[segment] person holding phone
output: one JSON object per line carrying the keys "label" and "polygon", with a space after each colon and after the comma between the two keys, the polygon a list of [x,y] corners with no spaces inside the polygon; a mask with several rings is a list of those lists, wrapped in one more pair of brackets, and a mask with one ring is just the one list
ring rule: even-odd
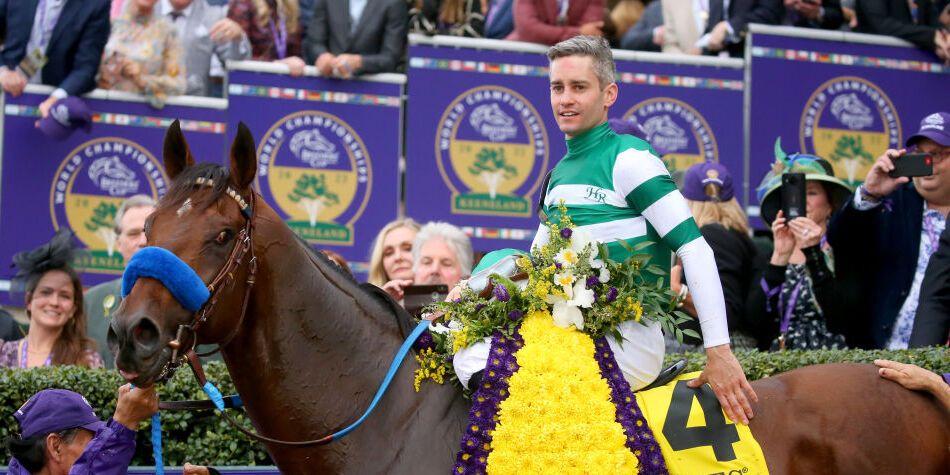
{"label": "person holding phone", "polygon": [[848,324],[849,339],[855,346],[896,349],[907,348],[916,316],[922,282],[931,256],[936,251],[950,205],[950,112],[935,112],[922,119],[919,130],[906,141],[907,149],[885,151],[873,164],[864,182],[829,225],[828,242],[839,252],[836,257],[839,268],[847,271],[855,282],[853,306],[847,313],[855,317]]}
{"label": "person holding phone", "polygon": [[[473,253],[471,243],[467,235],[460,229],[448,223],[442,222],[430,222],[420,228],[412,244],[413,268],[413,279],[394,278],[381,287],[394,299],[401,302],[407,294],[421,294],[430,295],[435,292],[444,296],[446,290],[454,288],[462,279],[470,276],[473,262]],[[417,292],[414,286],[441,286],[437,288],[425,288]],[[437,296],[430,301],[441,298]]]}
{"label": "person holding phone", "polygon": [[757,189],[762,219],[770,224],[773,233],[774,249],[758,286],[754,286],[747,306],[758,329],[760,348],[773,350],[794,349],[838,349],[846,346],[844,337],[829,330],[828,320],[833,321],[839,312],[834,266],[834,252],[824,237],[830,217],[851,196],[852,188],[834,176],[831,163],[815,155],[797,154],[787,156],[778,148],[776,164]]}

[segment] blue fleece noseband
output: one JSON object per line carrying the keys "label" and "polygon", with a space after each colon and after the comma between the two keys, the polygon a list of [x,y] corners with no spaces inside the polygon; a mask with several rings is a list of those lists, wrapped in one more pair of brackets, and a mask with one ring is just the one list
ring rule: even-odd
{"label": "blue fleece noseband", "polygon": [[183,307],[192,312],[197,312],[210,297],[210,293],[205,283],[191,267],[172,252],[160,247],[149,246],[137,251],[130,260],[123,274],[121,293],[122,298],[126,297],[140,277],[149,277],[160,281]]}

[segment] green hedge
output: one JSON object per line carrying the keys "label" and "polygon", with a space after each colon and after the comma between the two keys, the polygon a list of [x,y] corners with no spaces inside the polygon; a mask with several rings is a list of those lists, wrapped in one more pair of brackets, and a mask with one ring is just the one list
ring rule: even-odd
{"label": "green hedge", "polygon": [[[232,428],[223,420],[207,412],[171,412],[162,414],[165,464],[170,465],[181,465],[185,462],[222,466],[229,465],[254,465],[271,464],[262,446],[250,440]],[[5,438],[13,433],[17,426],[12,413],[34,393],[45,388],[67,388],[84,394],[103,419],[109,418],[114,410],[116,388],[123,382],[115,371],[91,370],[68,367],[57,367],[26,370],[0,370],[0,438]],[[939,373],[950,372],[950,349],[933,347],[924,349],[897,351],[873,351],[855,350],[766,353],[754,351],[739,351],[737,356],[750,379],[758,379],[807,365],[838,362],[871,362],[878,357],[920,365]],[[205,398],[189,370],[182,368],[173,379],[159,389],[162,400],[201,399]],[[234,390],[223,363],[211,362],[205,366],[209,379],[215,382],[224,394],[232,394]],[[152,465],[149,424],[145,423],[139,433],[137,451],[133,464],[138,465]],[[703,353],[667,354],[667,362],[684,357],[689,360],[687,371],[701,370],[705,361]],[[4,448],[1,465],[10,457]],[[238,416],[243,423],[250,424],[244,416]]]}

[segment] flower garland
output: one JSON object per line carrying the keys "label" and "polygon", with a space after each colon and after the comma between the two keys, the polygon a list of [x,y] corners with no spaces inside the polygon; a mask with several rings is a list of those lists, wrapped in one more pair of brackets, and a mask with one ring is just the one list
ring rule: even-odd
{"label": "flower garland", "polygon": [[615,406],[611,401],[611,388],[602,377],[596,361],[591,357],[596,350],[590,337],[580,332],[555,326],[550,314],[537,310],[528,316],[519,330],[525,345],[515,354],[520,369],[508,380],[510,396],[500,403],[497,426],[492,434],[487,469],[490,474],[511,474],[557,472],[594,474],[637,473],[638,460],[626,445],[627,437],[622,426],[617,423]]}
{"label": "flower garland", "polygon": [[[416,385],[427,379],[441,384],[445,379],[456,380],[450,364],[451,356],[463,349],[496,333],[511,338],[526,314],[541,312],[550,315],[556,326],[563,328],[573,327],[596,339],[609,334],[622,341],[618,328],[621,323],[632,320],[642,323],[658,322],[667,333],[682,341],[684,335],[699,338],[695,331],[679,329],[679,325],[689,320],[688,315],[674,309],[679,299],[663,282],[663,269],[649,263],[650,255],[636,254],[652,243],[642,243],[628,249],[631,255],[622,262],[610,260],[605,246],[594,241],[583,231],[574,227],[562,202],[559,223],[548,223],[548,242],[533,249],[531,254],[517,259],[518,269],[528,275],[525,289],[506,277],[495,274],[491,276],[492,290],[491,295],[483,296],[468,288],[462,288],[461,297],[451,302],[441,302],[431,305],[432,310],[441,311],[447,324],[432,325],[433,350],[419,361],[422,367],[416,374]],[[661,275],[658,280],[645,274]]]}

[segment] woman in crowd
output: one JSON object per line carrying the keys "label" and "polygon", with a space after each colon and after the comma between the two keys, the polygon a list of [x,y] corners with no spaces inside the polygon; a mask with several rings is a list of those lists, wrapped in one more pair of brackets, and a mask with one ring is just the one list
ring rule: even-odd
{"label": "woman in crowd", "polygon": [[64,230],[56,234],[50,242],[34,250],[20,253],[14,256],[14,262],[19,270],[13,281],[25,287],[26,311],[31,323],[26,338],[0,343],[0,367],[26,368],[55,365],[71,365],[101,368],[103,363],[93,341],[86,336],[86,316],[83,309],[83,289],[78,275],[70,266],[73,256],[72,233]]}
{"label": "woman in crowd", "polygon": [[[759,286],[753,286],[748,308],[760,330],[760,348],[781,349],[800,349],[845,348],[844,337],[829,330],[829,323],[840,317],[842,302],[836,291],[838,286],[833,273],[833,252],[825,237],[828,223],[833,213],[843,205],[853,192],[851,188],[835,176],[831,165],[825,160],[814,155],[798,154],[786,156],[777,145],[777,159],[772,171],[764,178],[757,191],[761,207],[761,216],[772,228],[774,249]],[[788,173],[804,173],[806,182],[806,216],[787,219],[782,210],[782,175]]]}
{"label": "woman in crowd", "polygon": [[306,64],[301,57],[302,31],[300,23],[300,6],[297,0],[232,0],[229,5],[228,17],[240,25],[247,35],[252,48],[252,59],[259,61],[275,61],[288,65],[291,75],[298,76],[303,75]]}
{"label": "woman in crowd", "polygon": [[370,266],[368,278],[368,282],[379,287],[392,280],[412,280],[414,275],[412,267],[412,244],[419,229],[419,224],[410,218],[403,218],[388,223],[378,234],[374,241],[370,258]]}
{"label": "woman in crowd", "polygon": [[[756,247],[751,239],[748,219],[734,196],[733,180],[727,168],[716,162],[705,162],[691,166],[685,173],[682,193],[703,236],[713,250],[723,290],[730,333],[734,347],[751,348],[756,347],[753,328],[749,325],[745,308],[748,293],[753,284],[752,279],[755,265]],[[695,317],[696,313],[688,288],[684,282],[680,265],[676,265],[671,271],[671,288],[682,297],[683,310]]]}
{"label": "woman in crowd", "polygon": [[186,84],[182,46],[173,25],[160,15],[156,6],[158,0],[126,0],[121,15],[113,21],[109,40],[105,47],[98,77],[98,88],[132,92],[144,95],[152,106],[159,108],[163,107],[169,96],[185,94]]}

